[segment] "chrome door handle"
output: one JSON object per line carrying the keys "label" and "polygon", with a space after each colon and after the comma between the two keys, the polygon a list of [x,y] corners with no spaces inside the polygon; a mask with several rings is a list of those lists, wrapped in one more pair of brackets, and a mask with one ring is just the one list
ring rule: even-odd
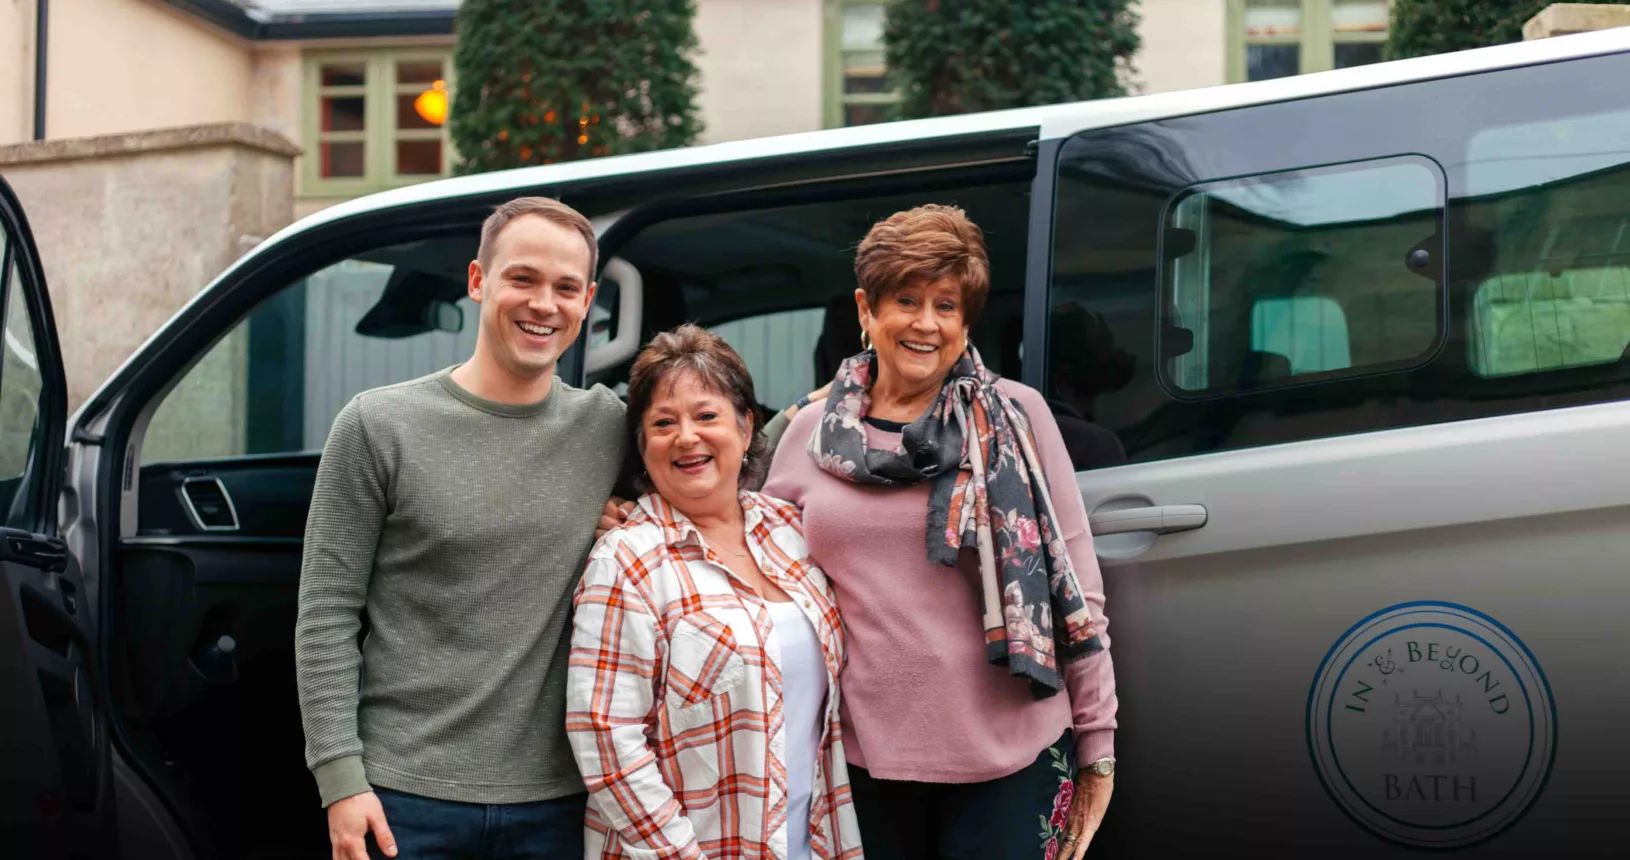
{"label": "chrome door handle", "polygon": [[1136,532],[1151,532],[1157,534],[1166,534],[1202,528],[1206,523],[1208,515],[1205,506],[1195,504],[1140,507],[1118,510],[1095,512],[1089,515],[1090,531],[1095,536]]}

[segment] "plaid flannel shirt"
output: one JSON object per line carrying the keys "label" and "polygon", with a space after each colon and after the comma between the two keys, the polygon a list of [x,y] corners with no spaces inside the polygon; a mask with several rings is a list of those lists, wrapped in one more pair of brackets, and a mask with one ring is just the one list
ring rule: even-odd
{"label": "plaid flannel shirt", "polygon": [[844,635],[833,594],[823,572],[809,559],[797,508],[762,495],[741,493],[748,548],[763,574],[786,591],[811,623],[822,646],[829,690],[808,822],[788,823],[787,764],[778,650],[768,609],[760,598],[740,586],[691,522],[656,495],[645,495],[623,526],[606,534],[595,546],[576,595],[567,689],[567,732],[590,796],[585,831],[587,858],[704,858],[718,860],[786,858],[788,826],[807,826],[816,860],[851,860],[862,856],[840,734],[838,676],[844,661]]}

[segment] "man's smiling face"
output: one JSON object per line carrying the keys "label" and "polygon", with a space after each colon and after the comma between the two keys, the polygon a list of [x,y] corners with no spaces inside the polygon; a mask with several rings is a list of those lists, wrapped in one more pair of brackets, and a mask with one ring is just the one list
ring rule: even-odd
{"label": "man's smiling face", "polygon": [[482,305],[479,337],[494,360],[518,379],[533,379],[553,372],[557,360],[577,338],[592,302],[595,286],[592,281],[590,249],[578,231],[536,215],[523,215],[508,223],[492,243],[491,260],[471,263],[470,296]]}

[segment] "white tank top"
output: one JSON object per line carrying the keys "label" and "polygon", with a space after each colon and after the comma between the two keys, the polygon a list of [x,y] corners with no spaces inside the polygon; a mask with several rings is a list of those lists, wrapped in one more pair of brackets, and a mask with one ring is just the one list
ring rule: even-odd
{"label": "white tank top", "polygon": [[793,602],[767,602],[780,655],[788,789],[788,860],[811,860],[810,819],[816,760],[824,723],[827,688],[827,676],[823,654],[813,626]]}

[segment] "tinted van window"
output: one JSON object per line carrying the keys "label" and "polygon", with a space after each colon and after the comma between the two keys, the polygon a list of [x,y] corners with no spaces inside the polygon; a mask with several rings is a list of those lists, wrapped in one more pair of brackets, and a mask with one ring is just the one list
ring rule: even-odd
{"label": "tinted van window", "polygon": [[1057,167],[1046,378],[1048,395],[1119,441],[1132,462],[1630,398],[1630,114],[1602,82],[1630,74],[1630,57],[1611,56],[1274,104],[1083,133],[1064,142]]}
{"label": "tinted van window", "polygon": [[1200,185],[1180,193],[1170,208],[1161,242],[1172,258],[1163,268],[1162,377],[1178,396],[1236,393],[1346,374],[1377,372],[1422,361],[1438,342],[1441,329],[1441,289],[1434,270],[1419,256],[1420,270],[1409,267],[1409,253],[1442,254],[1430,242],[1441,233],[1442,175],[1424,159],[1388,159],[1380,161],[1273,173]]}
{"label": "tinted van window", "polygon": [[350,398],[361,391],[419,377],[466,360],[474,348],[480,309],[466,295],[466,268],[476,251],[477,238],[460,236],[388,246],[333,263],[295,282],[256,307],[178,380],[154,413],[143,441],[143,463],[321,451],[334,417]]}
{"label": "tinted van window", "polygon": [[1476,227],[1493,235],[1491,273],[1471,291],[1467,345],[1469,365],[1482,377],[1507,377],[1619,363],[1630,343],[1630,215],[1624,202],[1623,157],[1630,148],[1630,113],[1613,112],[1489,128],[1474,135],[1469,142],[1468,195],[1483,200],[1474,209]]}
{"label": "tinted van window", "polygon": [[[854,295],[857,285],[853,269],[855,248],[874,223],[896,212],[931,202],[960,205],[984,231],[992,268],[992,290],[972,338],[988,365],[1007,376],[1019,376],[1024,262],[1028,224],[1027,181],[970,186],[952,191],[925,191],[677,217],[654,223],[608,251],[639,270],[643,294],[641,341],[689,321],[718,333],[741,354],[751,373],[765,419],[832,379],[841,360],[860,352],[860,330]],[[632,359],[589,375],[588,381],[621,389],[632,364]]]}

